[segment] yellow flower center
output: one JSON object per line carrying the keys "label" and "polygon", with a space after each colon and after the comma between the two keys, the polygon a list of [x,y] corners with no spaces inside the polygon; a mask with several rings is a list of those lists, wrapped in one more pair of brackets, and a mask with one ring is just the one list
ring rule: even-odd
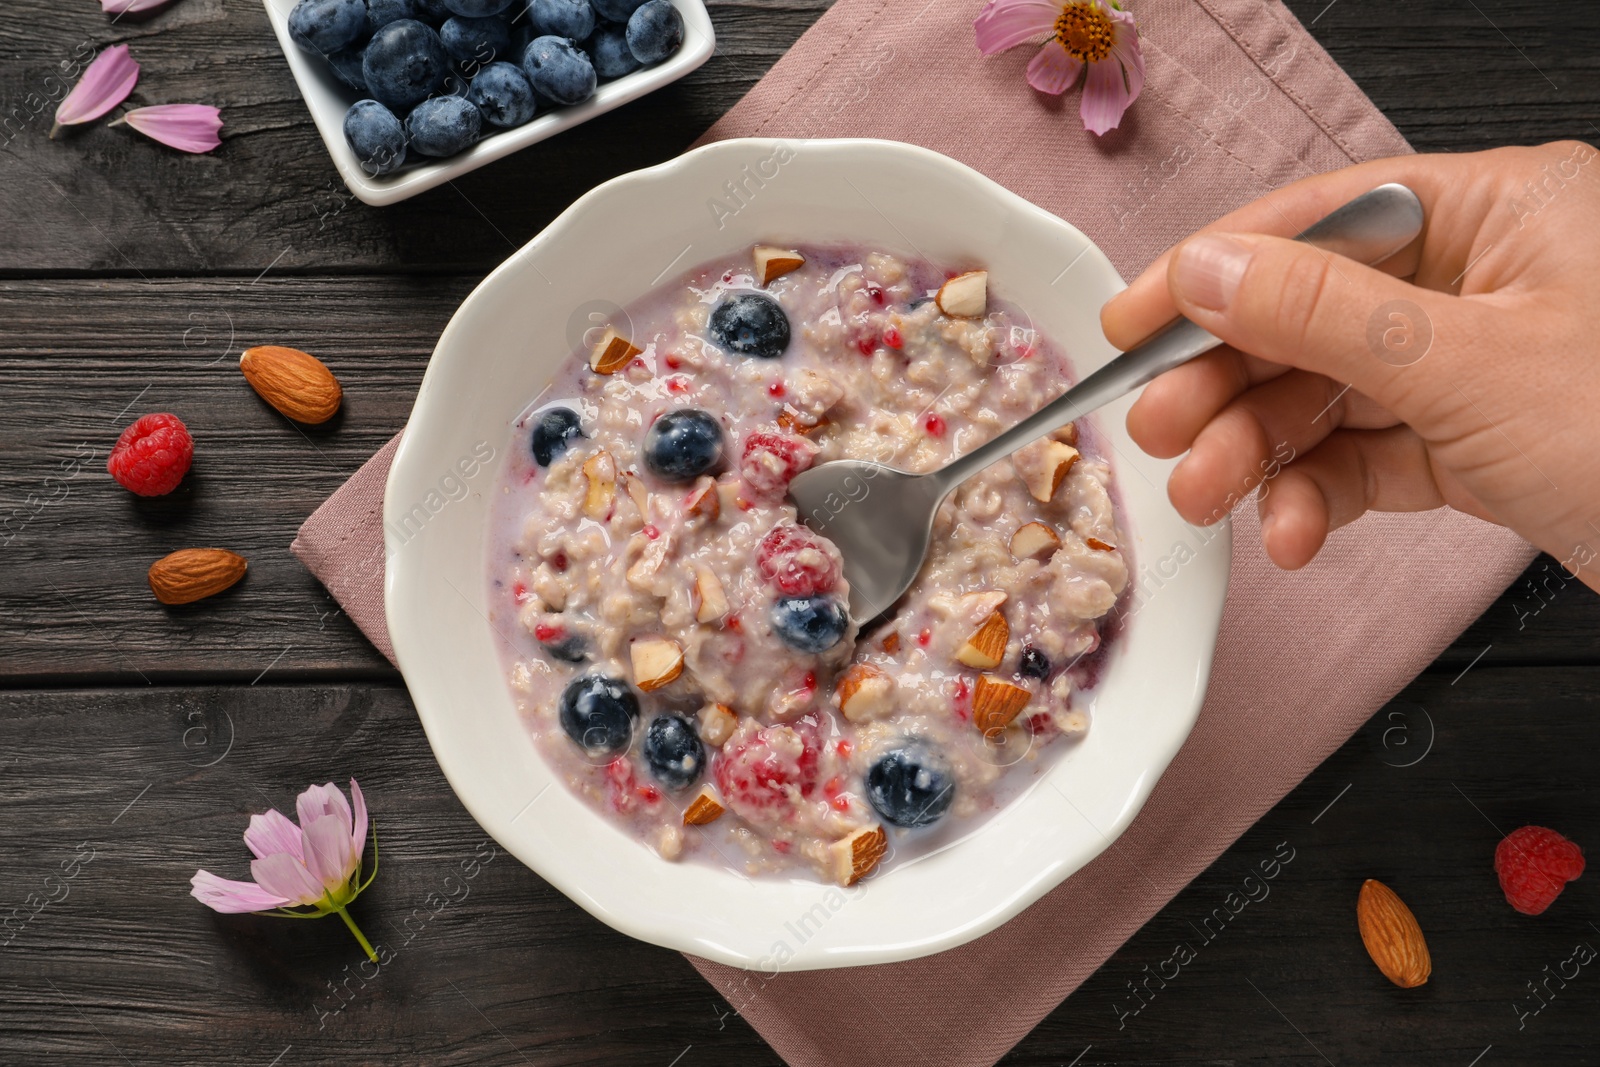
{"label": "yellow flower center", "polygon": [[1110,53],[1114,40],[1113,21],[1100,4],[1092,2],[1066,3],[1055,23],[1055,37],[1070,55],[1084,63],[1094,63],[1105,59]]}

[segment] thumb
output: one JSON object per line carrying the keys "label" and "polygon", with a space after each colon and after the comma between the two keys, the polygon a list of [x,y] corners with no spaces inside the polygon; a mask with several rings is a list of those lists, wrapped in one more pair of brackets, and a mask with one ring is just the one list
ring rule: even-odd
{"label": "thumb", "polygon": [[1259,234],[1212,233],[1193,237],[1177,248],[1168,268],[1168,284],[1180,312],[1236,349],[1268,361],[1324,375],[1350,385],[1416,427],[1413,416],[1425,418],[1442,383],[1438,375],[1442,359],[1426,360],[1435,347],[1435,324],[1458,312],[1456,298],[1415,286],[1370,267],[1301,242]]}

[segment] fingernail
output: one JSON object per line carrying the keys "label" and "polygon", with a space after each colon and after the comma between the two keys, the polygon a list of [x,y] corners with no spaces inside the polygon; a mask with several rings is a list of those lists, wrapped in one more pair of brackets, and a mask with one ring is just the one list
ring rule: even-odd
{"label": "fingernail", "polygon": [[1215,311],[1225,311],[1232,302],[1249,262],[1252,250],[1240,241],[1223,235],[1210,235],[1193,239],[1182,246],[1176,260],[1171,279],[1178,295],[1198,306]]}

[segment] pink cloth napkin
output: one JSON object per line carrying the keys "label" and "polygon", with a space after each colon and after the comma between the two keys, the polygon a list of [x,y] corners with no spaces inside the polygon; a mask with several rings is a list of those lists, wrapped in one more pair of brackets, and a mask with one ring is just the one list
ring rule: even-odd
{"label": "pink cloth napkin", "polygon": [[[1523,570],[1533,551],[1515,535],[1448,510],[1410,516],[1371,516],[1337,533],[1315,564],[1294,575],[1277,571],[1261,552],[1254,510],[1247,506],[1236,517],[1231,586],[1207,700],[1197,727],[1134,823],[1104,854],[1006,926],[958,949],[912,962],[847,971],[753,974],[694,959],[695,966],[793,1067],[985,1066],[994,1063],[1163,906],[1446,647]],[[1043,100],[1022,81],[1029,47],[986,60],[977,56],[971,26],[979,0],[840,0],[707,136],[865,136],[911,141],[955,157],[1079,226],[1129,278],[1172,243],[1204,223],[1295,178],[1410,149],[1394,129],[1277,0],[1135,0],[1148,66],[1147,86],[1119,129],[1098,140],[1080,129],[1076,96]],[[393,656],[383,620],[380,497],[395,445],[392,441],[306,522],[293,548],[384,653]],[[841,996],[869,1001],[871,1010],[838,1011]]]}

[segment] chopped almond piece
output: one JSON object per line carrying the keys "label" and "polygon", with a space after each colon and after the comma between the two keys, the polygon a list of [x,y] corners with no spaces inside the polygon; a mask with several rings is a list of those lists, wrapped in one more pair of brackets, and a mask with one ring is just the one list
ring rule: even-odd
{"label": "chopped almond piece", "polygon": [[664,638],[653,638],[634,641],[630,647],[630,652],[635,684],[641,691],[648,692],[661,688],[679,677],[683,669],[683,653],[676,641]]}
{"label": "chopped almond piece", "polygon": [[619,474],[619,479],[625,486],[627,493],[638,509],[641,517],[645,523],[650,521],[649,510],[649,492],[642,479],[634,471],[626,471]]}
{"label": "chopped almond piece", "polygon": [[1116,546],[1092,536],[1085,537],[1085,543],[1089,548],[1101,551],[1114,551]]}
{"label": "chopped almond piece", "polygon": [[703,623],[715,622],[725,617],[728,613],[730,606],[720,581],[710,568],[702,564],[696,564],[694,568],[696,576],[694,594],[696,621]]}
{"label": "chopped almond piece", "polygon": [[1024,447],[1012,456],[1013,467],[1034,498],[1042,503],[1049,503],[1079,456],[1078,450],[1072,446],[1047,438]]}
{"label": "chopped almond piece", "polygon": [[866,663],[855,663],[839,676],[835,686],[835,695],[841,712],[850,722],[859,722],[882,716],[893,708],[894,679],[878,668]]}
{"label": "chopped almond piece", "polygon": [[685,516],[692,518],[702,518],[708,523],[717,521],[721,511],[720,500],[715,480],[707,475],[702,475],[695,482],[686,500],[685,507]]}
{"label": "chopped almond piece", "polygon": [[705,783],[690,802],[683,814],[683,824],[696,826],[709,824],[721,816],[727,810],[714,788]]}
{"label": "chopped almond piece", "polygon": [[702,740],[712,747],[719,748],[731,737],[738,723],[737,713],[728,705],[720,703],[709,703],[699,712],[699,733]]}
{"label": "chopped almond piece", "polygon": [[591,367],[595,372],[606,375],[613,374],[627,365],[629,361],[643,351],[627,339],[619,335],[614,327],[608,326],[601,338],[591,350],[590,361]]}
{"label": "chopped almond piece", "polygon": [[836,882],[842,886],[853,885],[872,870],[887,852],[887,835],[881,826],[873,826],[860,829],[829,846],[832,873]]}
{"label": "chopped almond piece", "polygon": [[957,651],[956,658],[965,665],[980,669],[988,669],[998,666],[1004,657],[1006,646],[1009,639],[1009,627],[1003,615],[996,611],[989,615],[979,627]]}
{"label": "chopped almond piece", "polygon": [[1079,437],[1079,431],[1075,422],[1070,422],[1065,425],[1053,431],[1049,435],[1052,439],[1069,445],[1077,446]]}
{"label": "chopped almond piece", "polygon": [[885,653],[893,655],[899,650],[901,640],[898,631],[892,631],[881,640],[880,646]]}
{"label": "chopped almond piece", "polygon": [[991,674],[979,675],[974,691],[972,707],[974,722],[982,733],[986,735],[999,731],[1009,724],[1028,703],[1032,695],[1029,690]]}
{"label": "chopped almond piece", "polygon": [[583,508],[584,514],[590,518],[603,521],[610,516],[615,498],[617,474],[615,461],[610,454],[602,450],[596,453],[583,463],[582,470],[588,482]]}
{"label": "chopped almond piece", "polygon": [[1011,537],[1010,547],[1012,555],[1019,560],[1043,558],[1052,554],[1060,547],[1061,539],[1049,525],[1035,521],[1024,524]]}
{"label": "chopped almond piece", "polygon": [[807,260],[798,251],[771,246],[757,245],[753,252],[757,277],[763,288],[778,278],[803,266]]}
{"label": "chopped almond piece", "polygon": [[785,405],[776,418],[776,422],[779,428],[785,432],[803,435],[809,435],[819,431],[832,422],[825,416],[817,416],[815,422],[807,423],[802,421],[799,413],[789,405]]}
{"label": "chopped almond piece", "polygon": [[656,581],[666,561],[670,543],[666,537],[651,539],[641,532],[633,535],[630,545],[637,544],[644,545],[638,557],[629,567],[625,575],[627,582],[634,587],[643,591],[650,592],[654,590]]}
{"label": "chopped almond piece", "polygon": [[972,271],[957,276],[946,281],[939,290],[934,301],[942,313],[953,317],[980,317],[985,314],[987,305],[987,271]]}

